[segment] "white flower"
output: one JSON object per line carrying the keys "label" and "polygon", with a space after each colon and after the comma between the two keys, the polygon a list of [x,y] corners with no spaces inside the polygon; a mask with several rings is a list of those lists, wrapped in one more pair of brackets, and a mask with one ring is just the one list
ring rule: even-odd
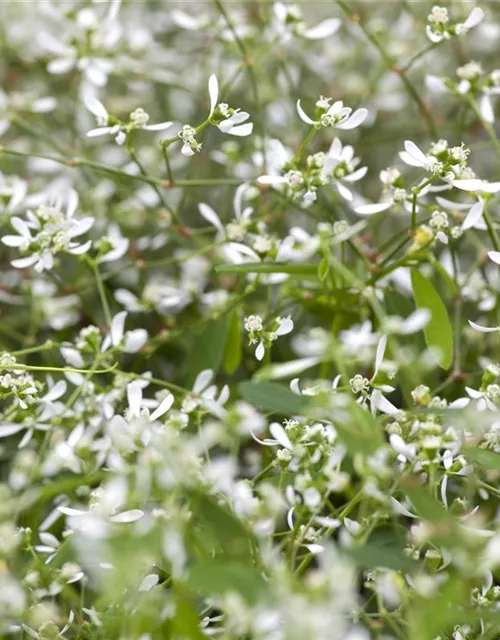
{"label": "white flower", "polygon": [[441,163],[433,156],[429,156],[423,153],[417,145],[411,141],[408,140],[404,142],[405,151],[399,153],[401,160],[410,166],[422,168],[433,173],[441,171]]}
{"label": "white flower", "polygon": [[218,104],[219,89],[217,77],[213,73],[209,79],[210,110],[208,118],[213,118],[214,114],[222,118],[215,124],[221,132],[240,137],[245,137],[251,134],[253,130],[253,123],[249,123],[243,124],[249,119],[250,115],[246,112],[230,108],[224,103]]}
{"label": "white flower", "polygon": [[127,124],[122,123],[110,124],[110,120],[113,122],[104,106],[98,99],[91,95],[84,96],[84,103],[86,107],[96,118],[98,127],[87,132],[87,137],[96,137],[106,135],[113,135],[117,144],[122,145],[125,141],[128,133],[134,129],[141,129],[151,131],[162,131],[167,129],[172,126],[173,122],[165,122],[148,125],[149,116],[143,109],[139,108],[130,114],[130,122]]}
{"label": "white flower", "polygon": [[148,334],[146,330],[141,328],[125,332],[124,328],[127,315],[127,311],[121,311],[112,318],[110,333],[104,339],[101,346],[101,352],[105,352],[111,346],[116,347],[120,347],[123,352],[128,353],[136,353],[147,343]]}
{"label": "white flower", "polygon": [[62,211],[63,199],[54,195],[49,201],[49,205],[41,204],[35,212],[28,210],[27,215],[27,221],[15,216],[11,217],[11,224],[19,235],[7,235],[2,238],[2,242],[8,247],[16,247],[28,256],[11,261],[12,266],[20,269],[32,266],[39,272],[52,269],[55,255],[60,252],[64,252],[76,255],[80,255],[87,252],[91,246],[91,240],[81,245],[73,239],[86,233],[94,224],[94,220],[91,216],[78,220],[73,217],[78,205],[78,194],[71,188],[66,197],[67,204],[65,213]]}
{"label": "white flower", "polygon": [[341,24],[341,20],[337,18],[328,18],[313,27],[307,27],[304,23],[300,9],[297,5],[289,5],[279,2],[275,2],[273,6],[274,22],[274,27],[280,39],[283,43],[287,43],[292,39],[293,35],[311,40],[318,40],[327,38],[334,34],[339,28]]}
{"label": "white flower", "polygon": [[316,127],[332,127],[344,130],[354,129],[362,124],[368,115],[368,109],[361,108],[352,113],[352,109],[344,106],[342,101],[337,101],[327,108],[325,112],[316,120],[311,119],[304,111],[298,99],[296,105],[298,113],[302,121]]}

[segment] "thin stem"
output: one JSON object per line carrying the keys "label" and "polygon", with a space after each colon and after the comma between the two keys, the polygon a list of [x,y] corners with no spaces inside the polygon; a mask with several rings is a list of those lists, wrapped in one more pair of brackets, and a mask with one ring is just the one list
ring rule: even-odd
{"label": "thin stem", "polygon": [[[231,185],[237,186],[242,183],[242,179],[236,178],[194,179],[177,180],[173,182],[154,176],[140,174],[131,174],[125,171],[98,163],[84,158],[69,158],[48,154],[21,151],[4,147],[0,144],[0,154],[27,158],[34,157],[50,160],[68,167],[73,168],[84,166],[91,168],[97,171],[109,174],[128,180],[137,180],[149,184],[158,186],[164,189],[205,186]],[[252,182],[256,179],[251,179],[246,182]]]}
{"label": "thin stem", "polygon": [[355,17],[347,4],[341,0],[336,0],[336,3],[350,19],[356,18],[355,20],[368,39],[378,50],[388,70],[390,70],[398,74],[408,93],[418,107],[420,113],[425,120],[430,134],[435,138],[437,135],[437,129],[434,121],[427,107],[423,102],[414,86],[407,76],[405,68],[399,67],[385,49],[379,41],[364,24],[357,15]]}
{"label": "thin stem", "polygon": [[500,241],[495,228],[485,204],[483,212],[483,217],[486,224],[488,233],[494,247],[496,251],[500,251]]}
{"label": "thin stem", "polygon": [[94,274],[103,310],[107,326],[111,328],[112,318],[108,301],[106,295],[103,282],[100,274],[98,266],[95,260],[89,259],[87,261],[92,270]]}

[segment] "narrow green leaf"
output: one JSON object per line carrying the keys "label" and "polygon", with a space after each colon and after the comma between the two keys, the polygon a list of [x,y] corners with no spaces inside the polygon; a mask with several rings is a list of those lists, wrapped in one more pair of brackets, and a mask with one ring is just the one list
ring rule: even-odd
{"label": "narrow green leaf", "polygon": [[287,387],[276,383],[268,382],[256,382],[248,381],[240,384],[238,388],[244,399],[262,409],[285,415],[299,414],[303,413],[306,408],[308,403],[307,399],[290,391]]}
{"label": "narrow green leaf", "polygon": [[441,360],[438,365],[445,369],[449,369],[452,363],[453,357],[453,333],[447,310],[439,295],[430,281],[428,280],[416,270],[412,268],[411,275],[412,285],[414,297],[417,308],[422,309],[428,309],[432,315],[430,320],[424,330],[425,339],[428,347],[434,349],[439,349],[441,356]]}
{"label": "narrow green leaf", "polygon": [[[194,336],[190,336],[190,346],[187,364],[187,372],[188,384],[191,385],[200,371],[210,368],[217,372],[221,366],[224,354],[224,345],[226,344],[230,318],[228,314],[208,324],[201,332]],[[196,345],[193,349],[193,344]]]}
{"label": "narrow green leaf", "polygon": [[326,278],[328,274],[330,266],[330,264],[327,258],[323,258],[319,264],[318,269],[318,278],[323,282]]}
{"label": "narrow green leaf", "polygon": [[217,273],[240,273],[244,274],[249,273],[282,273],[309,276],[317,274],[318,265],[314,264],[290,264],[268,263],[259,263],[229,264],[218,265],[215,269]]}
{"label": "narrow green leaf", "polygon": [[241,319],[238,310],[234,310],[230,317],[225,347],[223,365],[227,374],[231,375],[236,371],[240,364],[242,356],[241,323]]}

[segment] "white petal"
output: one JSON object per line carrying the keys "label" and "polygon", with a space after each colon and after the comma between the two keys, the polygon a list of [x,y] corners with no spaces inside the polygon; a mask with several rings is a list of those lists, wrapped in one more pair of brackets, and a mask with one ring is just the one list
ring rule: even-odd
{"label": "white petal", "polygon": [[446,509],[448,509],[447,493],[448,475],[445,475],[441,483],[441,485],[440,492],[442,501]]}
{"label": "white petal", "polygon": [[114,127],[99,127],[91,130],[86,133],[87,137],[96,137],[104,135],[111,134],[115,133],[117,131],[116,127],[112,126]]}
{"label": "white petal", "polygon": [[13,228],[22,236],[27,239],[31,238],[31,233],[29,227],[23,219],[16,216],[13,216],[10,221]]}
{"label": "white petal", "polygon": [[313,126],[317,123],[309,117],[304,111],[301,106],[300,102],[300,98],[296,104],[297,111],[299,116],[302,121]]}
{"label": "white petal", "polygon": [[375,378],[383,361],[387,343],[387,336],[383,335],[380,339],[377,346],[375,361],[375,368],[373,378]]}
{"label": "white petal", "polygon": [[134,522],[138,520],[144,516],[144,512],[138,509],[126,511],[116,515],[109,518],[111,522],[118,523],[129,523]]}
{"label": "white petal", "polygon": [[224,234],[224,227],[219,217],[213,209],[208,205],[204,203],[199,203],[198,208],[200,213],[203,217],[206,220],[213,226],[217,229]]}
{"label": "white petal", "polygon": [[256,349],[255,353],[255,357],[260,361],[262,360],[265,354],[265,347],[263,342],[260,342]]}
{"label": "white petal", "polygon": [[481,326],[477,324],[470,320],[468,320],[470,326],[474,329],[480,332],[487,333],[491,333],[496,332],[500,330],[499,327],[487,327]]}
{"label": "white petal", "polygon": [[341,197],[348,201],[352,201],[353,199],[353,195],[351,191],[340,182],[336,180],[336,186]]}
{"label": "white petal", "polygon": [[311,40],[322,39],[334,34],[339,28],[341,24],[341,20],[337,18],[330,18],[332,19],[327,19],[321,22],[315,26],[310,28],[306,30],[302,33],[303,37]]}
{"label": "white petal", "polygon": [[426,165],[428,161],[426,155],[419,149],[420,148],[408,139],[404,144],[406,152],[416,160],[421,163],[421,166]]}
{"label": "white petal", "polygon": [[293,330],[294,324],[292,320],[288,318],[284,320],[283,320],[278,328],[275,332],[276,336],[281,336],[285,335],[289,333]]}
{"label": "white petal", "polygon": [[81,255],[87,252],[88,252],[92,245],[92,241],[90,240],[80,245],[71,245],[67,250],[67,252],[73,255]]}
{"label": "white petal", "polygon": [[486,122],[490,124],[494,123],[495,119],[492,103],[490,98],[487,94],[483,94],[480,100],[479,106],[482,119]]}
{"label": "white petal", "polygon": [[433,31],[430,25],[426,25],[426,34],[429,40],[434,43],[436,44],[441,42],[444,38],[444,36],[440,33]]}
{"label": "white petal", "polygon": [[126,353],[137,353],[146,343],[148,339],[148,333],[145,329],[140,328],[126,332],[124,341],[123,350]]}
{"label": "white petal", "polygon": [[400,152],[399,151],[399,156],[402,161],[406,164],[410,166],[422,168],[424,166],[425,166],[421,161],[417,160],[411,155],[408,153],[404,151]]}
{"label": "white petal", "polygon": [[466,29],[470,29],[478,25],[484,18],[484,13],[482,9],[476,6],[471,12],[463,25]]}
{"label": "white petal", "polygon": [[392,202],[387,202],[383,203],[374,203],[363,205],[356,207],[355,212],[361,215],[372,215],[386,210],[392,206]]}
{"label": "white petal", "polygon": [[157,585],[159,581],[159,576],[156,574],[150,574],[142,580],[138,590],[140,592],[145,592],[150,591],[153,587]]}
{"label": "white petal", "polygon": [[127,385],[127,397],[128,405],[130,413],[134,416],[138,416],[140,414],[142,398],[142,389],[140,385],[137,381],[133,381]]}
{"label": "white petal", "polygon": [[467,215],[462,224],[462,229],[465,230],[472,228],[480,221],[483,215],[484,202],[478,201],[471,207]]}
{"label": "white petal", "polygon": [[482,190],[488,193],[497,193],[500,189],[500,182],[484,182],[482,186]]}
{"label": "white petal", "polygon": [[376,389],[372,392],[371,399],[371,403],[373,407],[386,414],[394,415],[399,413],[399,409],[393,405],[390,401],[386,399],[378,389]]}
{"label": "white petal", "polygon": [[22,424],[6,424],[0,425],[0,438],[7,437],[15,434],[19,432],[24,429],[24,425]]}
{"label": "white petal", "polygon": [[500,252],[496,251],[489,251],[488,254],[489,259],[493,261],[495,263],[499,265],[500,265]]}
{"label": "white petal", "polygon": [[[262,369],[262,377],[259,371],[259,379],[273,379],[288,378],[289,376],[296,375],[316,365],[320,362],[320,358],[316,357],[308,357],[271,365]],[[293,381],[289,384],[291,385]]]}
{"label": "white petal", "polygon": [[469,191],[475,191],[482,190],[484,184],[482,180],[476,179],[464,179],[460,180],[458,179],[452,181],[452,185],[462,190]]}
{"label": "white petal", "polygon": [[307,544],[303,545],[314,555],[317,555],[323,552],[325,548],[321,545],[314,543],[309,543],[311,544]]}
{"label": "white petal", "polygon": [[85,96],[84,99],[84,104],[87,109],[97,118],[104,120],[108,120],[108,112],[104,106],[99,100],[92,96]]}
{"label": "white petal", "polygon": [[67,385],[64,380],[59,380],[48,392],[43,398],[43,402],[53,402],[57,400],[64,395],[65,391],[66,393]]}
{"label": "white petal", "polygon": [[166,413],[171,407],[174,401],[174,396],[170,393],[165,397],[155,411],[150,415],[150,421],[154,421]]}
{"label": "white petal", "polygon": [[25,239],[20,236],[8,235],[2,237],[2,243],[7,246],[10,247],[18,247],[22,245],[25,241]]}
{"label": "white petal", "polygon": [[431,74],[432,75],[427,75],[425,79],[425,83],[427,87],[431,92],[436,93],[446,93],[448,90],[445,84],[443,79]]}
{"label": "white petal", "polygon": [[362,124],[365,120],[368,115],[368,110],[364,108],[360,108],[353,113],[346,121],[340,124],[336,125],[336,129],[349,130],[354,129]]}
{"label": "white petal", "polygon": [[253,130],[253,123],[248,123],[241,125],[237,126],[233,126],[228,133],[231,135],[241,137],[245,137],[251,134]]}
{"label": "white petal", "polygon": [[283,176],[267,175],[262,175],[257,178],[257,182],[264,185],[272,185],[287,184],[287,178]]}
{"label": "white petal", "polygon": [[209,118],[211,117],[215,110],[218,101],[219,89],[217,77],[213,73],[209,79],[208,85],[210,100],[210,107]]}
{"label": "white petal", "polygon": [[87,512],[85,511],[67,507],[62,506],[58,506],[58,510],[65,515],[72,516],[82,516],[87,514]]}
{"label": "white petal", "polygon": [[40,259],[36,254],[32,256],[28,256],[23,258],[17,259],[11,261],[11,265],[16,268],[23,269],[30,266],[34,265]]}
{"label": "white petal", "polygon": [[206,369],[199,373],[194,383],[193,388],[193,393],[198,394],[202,392],[209,385],[212,380],[214,376],[214,372],[210,369]]}
{"label": "white petal", "polygon": [[351,174],[347,175],[343,178],[344,181],[349,182],[355,182],[360,180],[366,175],[368,171],[368,167],[361,167],[355,171]]}
{"label": "white petal", "polygon": [[289,449],[293,449],[292,444],[282,425],[276,422],[270,425],[269,430],[274,439],[283,447]]}
{"label": "white petal", "polygon": [[114,316],[112,320],[111,329],[111,338],[113,346],[117,346],[121,341],[123,337],[124,333],[124,328],[125,322],[127,315],[127,311],[121,311]]}
{"label": "white petal", "polygon": [[150,131],[160,131],[165,130],[169,128],[173,125],[173,122],[167,122],[169,121],[165,122],[149,125],[144,126],[143,129]]}

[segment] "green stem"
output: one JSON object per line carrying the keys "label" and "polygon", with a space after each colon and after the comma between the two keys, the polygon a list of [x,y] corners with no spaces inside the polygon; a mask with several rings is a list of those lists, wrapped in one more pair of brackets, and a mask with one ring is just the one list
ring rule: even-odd
{"label": "green stem", "polygon": [[500,241],[499,239],[493,223],[485,204],[483,213],[483,217],[486,224],[488,233],[494,247],[496,251],[500,251]]}
{"label": "green stem", "polygon": [[112,318],[108,301],[106,295],[103,282],[99,270],[98,265],[96,261],[88,258],[87,261],[94,274],[100,298],[106,323],[108,327],[111,327]]}
{"label": "green stem", "polygon": [[429,131],[433,137],[437,137],[437,129],[434,121],[426,106],[421,99],[417,91],[407,76],[405,68],[398,67],[395,62],[379,41],[364,24],[351,10],[347,4],[341,0],[336,0],[336,4],[340,7],[349,18],[357,23],[367,38],[378,50],[388,70],[390,70],[398,74],[408,93],[418,107],[420,113],[425,120]]}

